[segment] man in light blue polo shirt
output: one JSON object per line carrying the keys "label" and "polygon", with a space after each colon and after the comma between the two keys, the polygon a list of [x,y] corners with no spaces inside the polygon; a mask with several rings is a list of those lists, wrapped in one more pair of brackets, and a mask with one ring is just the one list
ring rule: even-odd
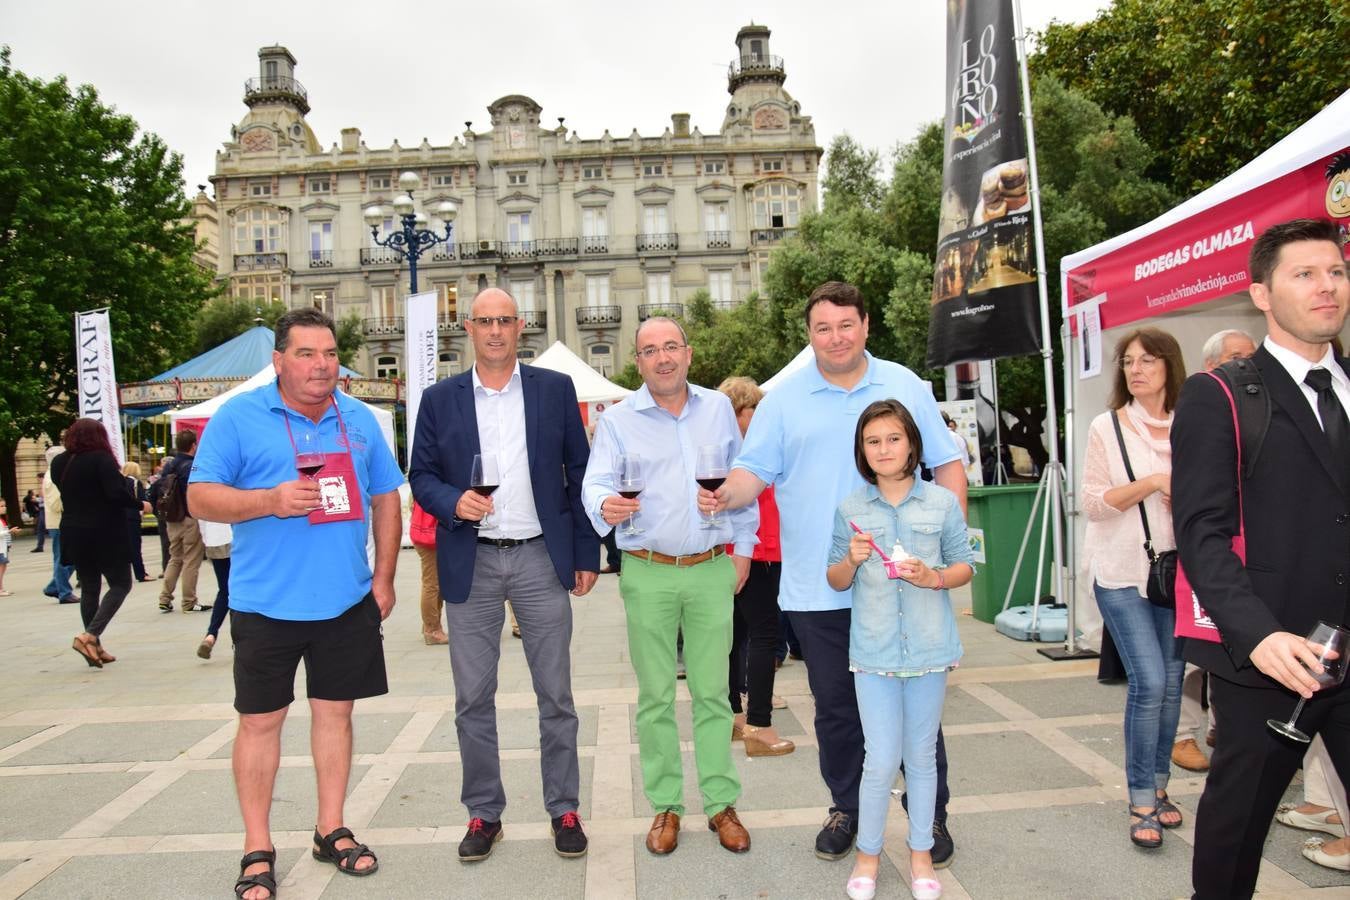
{"label": "man in light blue polo shirt", "polygon": [[[834,511],[841,500],[863,484],[853,459],[853,437],[858,416],[873,401],[894,397],[912,413],[923,439],[923,461],[941,485],[955,492],[965,506],[966,477],[929,386],[904,366],[870,356],[865,349],[868,326],[865,303],[856,286],[828,281],[810,294],[805,314],[816,361],[787,378],[760,402],[730,476],[716,494],[700,491],[700,509],[738,508],[752,503],[767,484],[773,484],[781,516],[782,574],[779,601],[801,643],[816,704],[815,730],[819,744],[821,773],[832,796],[830,814],[816,841],[816,855],[835,860],[847,855],[855,837],[864,743],[848,659],[851,591],[836,591],[825,581]],[[939,735],[939,794],[935,828],[934,865],[949,865],[953,846],[946,828],[946,752]]]}
{"label": "man in light blue polo shirt", "polygon": [[[284,724],[300,659],[305,659],[318,799],[313,855],[348,875],[373,875],[378,859],[343,825],[343,809],[351,763],[353,705],[356,699],[387,693],[380,624],[395,605],[393,579],[401,534],[399,487],[403,478],[371,412],[359,402],[336,391],[338,368],[334,322],[317,309],[296,309],[278,319],[273,359],[278,381],[230,400],[210,419],[190,476],[189,505],[206,520],[234,524],[229,591],[234,659],[235,706],[240,714],[232,764],[245,830],[245,852],[236,891],[247,900],[275,897],[275,853],[268,822]],[[373,572],[365,552],[368,528],[374,531],[375,557]],[[308,444],[321,453],[321,458],[300,459]],[[309,462],[318,468],[302,477],[297,467]]]}

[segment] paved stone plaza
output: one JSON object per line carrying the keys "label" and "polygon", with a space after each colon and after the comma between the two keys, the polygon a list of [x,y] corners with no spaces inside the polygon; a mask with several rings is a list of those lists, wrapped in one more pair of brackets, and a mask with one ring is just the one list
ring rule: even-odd
{"label": "paved stone plaza", "polygon": [[[581,725],[582,816],[591,839],[589,856],[567,861],[554,855],[541,799],[534,701],[520,646],[505,632],[498,704],[506,788],[505,839],[486,862],[463,866],[454,855],[467,818],[458,800],[459,770],[447,652],[423,645],[416,606],[418,561],[409,549],[399,562],[399,605],[384,629],[391,693],[357,705],[356,750],[346,821],[380,855],[381,871],[370,880],[345,877],[309,857],[314,801],[305,703],[296,704],[286,729],[272,818],[284,898],[544,897],[557,898],[841,897],[850,863],[818,861],[810,850],[829,801],[817,771],[812,702],[801,662],[781,669],[776,690],[789,701],[774,722],[798,747],[790,756],[751,760],[735,750],[745,790],[738,808],[752,836],[753,850],[739,857],[722,850],[702,819],[690,752],[686,752],[686,819],[678,851],[653,858],[642,844],[652,813],[642,795],[634,723],[636,693],[615,576],[604,576],[591,596],[574,601],[573,684]],[[158,582],[137,585],[104,640],[119,662],[90,670],[69,648],[79,625],[78,609],[41,597],[51,562],[26,539],[14,544],[0,615],[0,898],[186,898],[231,896],[243,839],[228,762],[234,727],[228,638],[207,662],[194,656],[208,616],[157,611]],[[1097,684],[1094,662],[1053,663],[964,615],[965,664],[952,676],[944,719],[951,762],[951,829],[958,847],[954,865],[940,874],[949,898],[1165,898],[1189,895],[1190,820],[1204,780],[1181,771],[1170,791],[1189,818],[1156,853],[1138,850],[1127,841],[1121,730],[1124,688]],[[1350,896],[1350,877],[1306,862],[1298,852],[1306,834],[1274,825],[1262,870],[1262,897]],[[903,813],[896,803],[891,818],[878,897],[908,897]],[[209,565],[200,579],[203,601],[215,596]],[[157,541],[146,536],[146,561],[158,560]],[[682,735],[689,739],[688,701],[680,707]]]}

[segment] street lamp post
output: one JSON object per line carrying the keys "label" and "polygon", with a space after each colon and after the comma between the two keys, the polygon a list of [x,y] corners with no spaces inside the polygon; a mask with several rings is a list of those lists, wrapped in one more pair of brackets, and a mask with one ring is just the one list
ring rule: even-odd
{"label": "street lamp post", "polygon": [[444,234],[426,228],[428,220],[425,214],[416,210],[413,192],[421,188],[421,179],[415,172],[407,171],[399,176],[399,189],[406,192],[394,200],[392,206],[401,223],[401,229],[392,231],[385,237],[380,237],[380,225],[384,220],[385,210],[378,205],[369,207],[364,211],[364,219],[371,228],[372,238],[377,246],[386,247],[407,259],[409,264],[411,294],[418,292],[417,265],[420,255],[439,243],[451,243],[453,222],[457,214],[457,205],[448,199],[437,206],[436,215],[445,225]]}

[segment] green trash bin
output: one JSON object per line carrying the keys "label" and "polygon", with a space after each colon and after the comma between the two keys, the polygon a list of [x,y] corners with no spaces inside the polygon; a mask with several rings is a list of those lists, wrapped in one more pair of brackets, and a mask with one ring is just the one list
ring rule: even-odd
{"label": "green trash bin", "polygon": [[[1038,483],[991,486],[972,486],[968,493],[968,523],[972,547],[975,552],[977,573],[971,584],[973,616],[981,621],[992,624],[1002,608],[1028,521],[1031,517]],[[1038,509],[1011,603],[1012,606],[1032,603],[1036,597],[1036,556],[1042,531],[1043,511]],[[1047,535],[1043,575],[1044,592],[1049,590],[1053,550]]]}

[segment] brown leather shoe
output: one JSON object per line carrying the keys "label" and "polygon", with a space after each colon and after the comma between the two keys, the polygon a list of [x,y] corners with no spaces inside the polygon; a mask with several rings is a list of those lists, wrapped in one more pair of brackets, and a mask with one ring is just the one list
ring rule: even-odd
{"label": "brown leather shoe", "polygon": [[656,815],[646,838],[646,848],[654,855],[666,855],[675,850],[678,844],[678,834],[680,826],[680,815],[672,811],[666,810]]}
{"label": "brown leather shoe", "polygon": [[720,844],[724,848],[735,853],[747,852],[750,848],[750,837],[747,831],[739,820],[734,807],[728,806],[719,813],[708,820],[708,829],[717,832]]}
{"label": "brown leather shoe", "polygon": [[1210,767],[1209,761],[1194,739],[1188,738],[1175,743],[1171,755],[1172,762],[1181,768],[1196,772],[1206,772]]}
{"label": "brown leather shoe", "polygon": [[756,757],[779,756],[790,754],[795,750],[795,744],[790,740],[781,737],[772,742],[767,741],[760,735],[761,729],[755,726],[746,725],[743,730],[743,739],[745,751],[748,757]]}

